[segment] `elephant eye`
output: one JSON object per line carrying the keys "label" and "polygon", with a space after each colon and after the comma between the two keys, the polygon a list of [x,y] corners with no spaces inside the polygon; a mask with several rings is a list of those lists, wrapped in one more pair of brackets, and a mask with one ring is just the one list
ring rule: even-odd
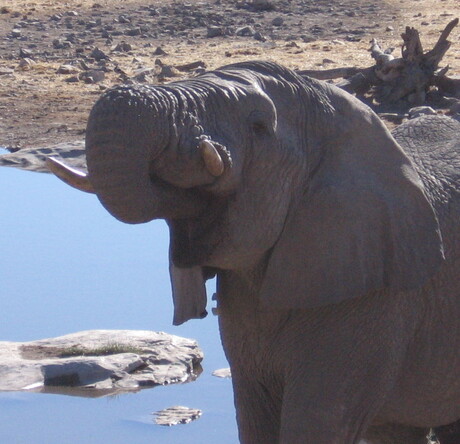
{"label": "elephant eye", "polygon": [[268,129],[264,122],[260,121],[256,121],[252,123],[252,130],[256,136],[260,136],[267,135],[268,131]]}

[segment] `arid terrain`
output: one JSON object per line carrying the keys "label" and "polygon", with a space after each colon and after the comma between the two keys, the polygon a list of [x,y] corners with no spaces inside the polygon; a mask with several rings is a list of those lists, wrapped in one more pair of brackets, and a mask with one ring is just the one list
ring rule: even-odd
{"label": "arid terrain", "polygon": [[[352,66],[365,67],[374,65],[369,53],[370,39],[377,38],[383,48],[396,47],[395,54],[400,52],[401,34],[407,25],[419,29],[423,45],[428,49],[436,42],[445,25],[460,14],[459,0],[388,0],[377,2],[369,0],[215,0],[211,1],[187,0],[127,0],[123,1],[109,0],[9,0],[0,4],[0,145],[12,148],[39,146],[84,138],[87,115],[92,105],[103,90],[117,83],[142,82],[154,83],[172,81],[226,64],[252,59],[274,60],[294,69],[326,69]],[[449,38],[453,44],[441,63],[450,66],[449,75],[460,75],[460,28],[455,28]]]}

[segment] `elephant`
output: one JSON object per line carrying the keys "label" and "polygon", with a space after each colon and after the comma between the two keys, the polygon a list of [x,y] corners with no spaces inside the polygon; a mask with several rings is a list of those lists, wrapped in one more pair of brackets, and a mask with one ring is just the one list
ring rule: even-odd
{"label": "elephant", "polygon": [[216,276],[216,304],[223,347],[230,364],[240,443],[247,444],[350,444],[364,441],[374,444],[422,444],[431,428],[452,423],[460,418],[460,194],[459,122],[449,117],[431,116],[401,125],[392,135],[376,114],[356,98],[333,85],[305,77],[273,62],[254,61],[228,65],[186,80],[160,85],[121,85],[105,91],[93,107],[87,123],[86,144],[88,175],[49,158],[49,169],[70,185],[95,194],[103,205],[116,219],[133,224],[165,218],[170,232],[170,270],[174,307],[174,325],[206,316],[205,280]]}

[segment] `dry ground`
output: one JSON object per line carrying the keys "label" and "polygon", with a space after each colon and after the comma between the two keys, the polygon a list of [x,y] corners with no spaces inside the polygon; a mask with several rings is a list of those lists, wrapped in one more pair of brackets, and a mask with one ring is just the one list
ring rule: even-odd
{"label": "dry ground", "polygon": [[[370,39],[377,37],[384,47],[400,46],[400,35],[406,26],[413,26],[420,30],[423,46],[430,49],[444,27],[452,18],[460,16],[459,0],[387,0],[378,2],[367,0],[270,0],[276,9],[269,11],[256,11],[249,9],[251,1],[235,0],[149,0],[142,2],[135,0],[71,0],[65,1],[43,0],[8,0],[0,5],[0,146],[19,147],[36,146],[83,138],[87,116],[91,106],[103,89],[131,78],[147,68],[145,81],[170,81],[176,78],[158,79],[155,60],[160,59],[162,64],[177,66],[188,62],[203,61],[208,69],[235,62],[251,59],[273,60],[295,69],[321,69],[349,66],[365,67],[373,64],[368,51]],[[105,78],[97,83],[69,82],[69,78],[78,74],[58,74],[57,69],[64,64],[73,64],[80,73],[93,68],[104,69]],[[455,28],[450,38],[453,43],[442,63],[451,65],[450,75],[460,75],[460,28]],[[261,40],[246,36],[236,36],[235,31],[249,25],[262,36]],[[224,35],[212,38],[207,37],[208,26],[220,27]],[[93,50],[97,47],[110,58],[102,61],[95,60]],[[113,48],[123,41],[131,45],[131,49],[119,52]],[[273,25],[273,18],[283,18],[282,25]],[[167,55],[154,54],[159,46]],[[173,75],[190,75],[173,71]]]}

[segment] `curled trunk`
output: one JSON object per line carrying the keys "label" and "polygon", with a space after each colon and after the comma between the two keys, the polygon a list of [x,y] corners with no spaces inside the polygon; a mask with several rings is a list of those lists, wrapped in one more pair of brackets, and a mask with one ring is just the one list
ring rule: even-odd
{"label": "curled trunk", "polygon": [[[197,215],[204,209],[206,202],[196,190],[180,188],[163,179],[161,172],[156,170],[155,165],[161,157],[169,158],[178,147],[171,146],[171,140],[177,140],[177,129],[173,116],[173,99],[166,94],[155,89],[119,87],[103,95],[93,109],[89,119],[86,142],[87,161],[90,180],[101,202],[110,213],[121,221],[129,223],[140,223],[159,218],[191,217]],[[178,168],[177,161],[173,168],[184,174],[184,168]]]}

